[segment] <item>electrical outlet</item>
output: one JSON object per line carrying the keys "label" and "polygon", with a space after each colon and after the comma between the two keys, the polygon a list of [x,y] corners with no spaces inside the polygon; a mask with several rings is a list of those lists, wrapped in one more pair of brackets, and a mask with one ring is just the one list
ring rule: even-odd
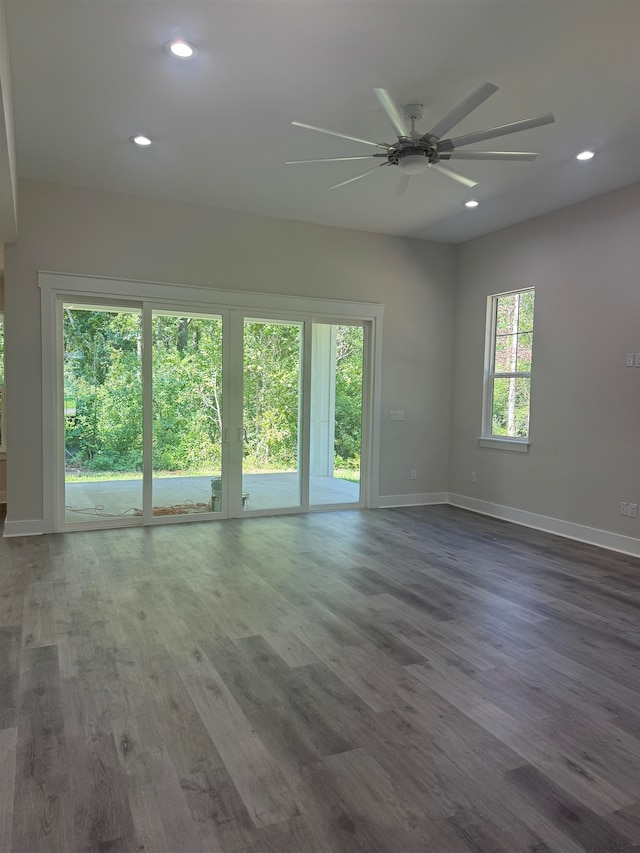
{"label": "electrical outlet", "polygon": [[477,476],[476,472],[471,472],[471,483],[473,484],[477,483]]}
{"label": "electrical outlet", "polygon": [[626,356],[626,367],[634,367],[634,353],[627,353]]}
{"label": "electrical outlet", "polygon": [[627,516],[628,510],[628,506],[627,502],[620,502],[619,508],[619,512],[621,516]]}
{"label": "electrical outlet", "polygon": [[416,469],[411,469],[410,475],[410,479],[412,480],[416,480],[417,476],[417,474]]}
{"label": "electrical outlet", "polygon": [[627,503],[627,516],[633,518],[637,518],[638,507],[636,503]]}

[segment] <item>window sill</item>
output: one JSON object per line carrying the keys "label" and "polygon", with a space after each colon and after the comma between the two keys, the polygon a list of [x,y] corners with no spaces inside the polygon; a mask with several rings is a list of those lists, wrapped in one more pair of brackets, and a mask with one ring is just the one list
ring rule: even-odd
{"label": "window sill", "polygon": [[481,437],[477,438],[480,447],[517,452],[526,453],[529,451],[530,440],[526,439],[519,439],[503,437]]}

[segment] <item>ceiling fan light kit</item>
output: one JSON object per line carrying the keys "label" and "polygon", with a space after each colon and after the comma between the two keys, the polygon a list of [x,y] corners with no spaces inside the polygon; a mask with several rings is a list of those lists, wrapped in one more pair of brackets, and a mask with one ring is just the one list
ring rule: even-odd
{"label": "ceiling fan light kit", "polygon": [[[532,161],[538,156],[536,152],[459,150],[468,145],[552,123],[556,120],[551,113],[451,138],[441,138],[499,89],[492,83],[483,83],[427,132],[421,135],[415,128],[416,122],[423,118],[423,104],[410,103],[400,110],[387,90],[379,88],[373,90],[397,135],[397,142],[391,144],[375,142],[296,121],[291,123],[297,126],[372,146],[384,150],[360,157],[341,157],[306,160],[288,161],[288,164],[311,162],[335,162],[350,159],[362,159],[377,158],[384,159],[378,166],[397,165],[401,173],[398,194],[404,193],[411,177],[422,173],[431,168],[469,188],[476,187],[476,182],[442,165],[442,161],[456,159],[521,162]],[[329,187],[334,190],[365,177],[375,171],[375,167]]]}
{"label": "ceiling fan light kit", "polygon": [[398,158],[397,163],[402,173],[411,176],[423,173],[429,167],[429,160],[426,152],[415,152],[410,150],[406,153],[401,153]]}

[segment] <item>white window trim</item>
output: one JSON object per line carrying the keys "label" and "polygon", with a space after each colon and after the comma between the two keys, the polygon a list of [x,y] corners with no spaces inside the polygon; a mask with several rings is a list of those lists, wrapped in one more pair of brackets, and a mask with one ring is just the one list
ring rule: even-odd
{"label": "white window trim", "polygon": [[496,332],[495,312],[498,298],[504,296],[531,291],[535,292],[535,287],[525,287],[489,295],[487,299],[483,387],[482,418],[481,435],[477,438],[480,447],[505,451],[511,451],[527,453],[531,444],[530,430],[526,438],[493,435],[491,431],[493,410],[493,379],[498,378],[531,378],[531,372],[520,372],[492,373],[492,366],[494,357]]}
{"label": "white window trim", "polygon": [[490,436],[479,436],[478,441],[480,447],[502,450],[508,450],[525,453],[528,452],[531,442],[527,439],[519,439],[510,437]]}

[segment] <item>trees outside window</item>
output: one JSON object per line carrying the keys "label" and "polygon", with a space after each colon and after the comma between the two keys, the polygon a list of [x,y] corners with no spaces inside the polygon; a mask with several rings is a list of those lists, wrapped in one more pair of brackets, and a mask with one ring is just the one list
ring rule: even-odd
{"label": "trees outside window", "polygon": [[534,307],[535,293],[533,288],[491,296],[489,300],[489,330],[486,359],[483,436],[527,440],[529,436],[530,400]]}
{"label": "trees outside window", "polygon": [[[138,312],[64,306],[64,393],[66,466],[85,475],[91,472],[142,473],[142,314]],[[182,316],[175,312],[155,312],[153,322],[153,472],[194,473],[221,467],[222,425],[222,318]],[[250,471],[284,471],[297,468],[300,343],[300,324],[246,321],[244,332],[244,421],[247,431],[245,467]],[[339,468],[360,469],[363,328],[340,325],[337,336],[335,453]]]}

